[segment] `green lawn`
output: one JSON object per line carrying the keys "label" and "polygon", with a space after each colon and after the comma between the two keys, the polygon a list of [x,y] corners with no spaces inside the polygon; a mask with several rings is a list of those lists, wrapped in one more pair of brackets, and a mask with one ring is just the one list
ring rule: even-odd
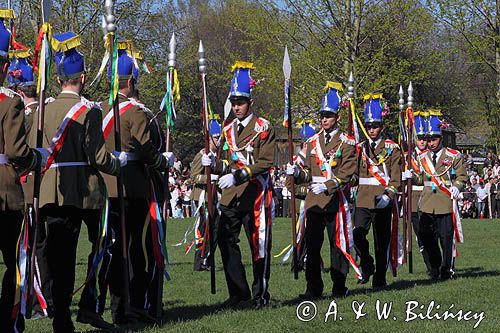
{"label": "green lawn", "polygon": [[[184,247],[169,247],[171,282],[165,283],[164,294],[166,315],[162,327],[144,328],[138,331],[151,332],[214,332],[305,331],[338,329],[342,332],[373,332],[384,331],[415,332],[440,331],[467,332],[472,330],[478,319],[472,319],[472,314],[484,312],[484,318],[475,331],[497,332],[500,325],[500,267],[499,260],[500,220],[465,220],[464,225],[465,244],[459,246],[459,257],[456,264],[458,279],[440,283],[431,283],[427,277],[419,253],[414,249],[414,273],[409,275],[407,267],[402,267],[396,279],[388,278],[389,287],[387,291],[373,292],[368,287],[356,285],[353,271],[348,277],[349,297],[337,302],[337,319],[332,313],[325,324],[325,315],[331,302],[326,293],[331,287],[328,274],[322,275],[325,282],[325,298],[317,302],[317,316],[309,322],[300,322],[296,316],[296,308],[301,301],[296,297],[305,289],[304,276],[302,272],[298,281],[294,280],[289,268],[280,264],[280,259],[273,259],[271,271],[270,288],[272,307],[261,311],[249,310],[219,310],[219,306],[227,297],[223,271],[217,271],[217,295],[210,295],[208,272],[192,272],[193,253],[183,254]],[[452,305],[451,313],[473,311],[466,316],[469,321],[453,319],[443,320],[418,319],[406,322],[406,303],[416,301],[425,307],[422,311],[418,307],[411,312],[425,314],[431,301],[436,302],[431,314],[442,314]],[[274,228],[274,255],[290,241],[289,220],[277,219]],[[82,230],[77,263],[77,285],[81,284],[84,278],[86,263],[89,247],[85,230]],[[177,243],[192,221],[186,220],[169,220],[168,233],[169,244]],[[27,321],[27,332],[51,332],[51,320]],[[384,303],[392,302],[392,310],[388,320],[377,320],[376,309],[377,300]],[[363,311],[366,315],[356,320],[352,306],[364,303]],[[248,245],[245,239],[242,245],[246,264],[250,262]],[[92,331],[92,327],[76,323],[77,329],[83,332]],[[75,313],[79,294],[73,303]],[[221,267],[220,259],[217,252],[217,266]],[[105,316],[109,321],[109,310]],[[330,258],[325,251],[324,258]]]}

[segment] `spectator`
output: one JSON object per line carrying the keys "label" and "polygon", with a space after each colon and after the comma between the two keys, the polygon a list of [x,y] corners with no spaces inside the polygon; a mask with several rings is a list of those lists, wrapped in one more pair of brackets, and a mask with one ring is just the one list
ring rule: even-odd
{"label": "spectator", "polygon": [[[470,180],[473,186],[479,183],[479,180],[480,178],[478,174],[478,170],[475,168],[473,168],[472,171],[472,175],[470,176]],[[475,183],[473,183],[473,180],[475,180]]]}
{"label": "spectator", "polygon": [[466,171],[468,176],[470,176],[472,174],[473,164],[473,160],[472,155],[464,155],[464,160],[466,164]]}
{"label": "spectator", "polygon": [[498,160],[497,160],[493,162],[492,172],[493,176],[498,177],[500,176],[500,165]]}
{"label": "spectator", "polygon": [[282,190],[283,202],[283,217],[290,217],[290,208],[291,194],[285,185]]}
{"label": "spectator", "polygon": [[183,215],[183,211],[180,204],[177,204],[175,207],[173,217],[176,218],[181,218],[185,217]]}
{"label": "spectator", "polygon": [[192,190],[191,191],[191,186],[188,181],[185,181],[181,187],[182,197],[181,195],[181,200],[182,208],[184,213],[184,217],[188,218],[191,217],[191,200],[190,198]]}
{"label": "spectator", "polygon": [[489,197],[491,201],[491,214],[490,218],[496,218],[500,217],[500,188],[499,177],[494,177],[490,186],[489,195],[490,193]]}
{"label": "spectator", "polygon": [[475,190],[473,191],[477,191],[477,189],[479,186],[479,177],[476,181],[476,179],[474,176],[473,179],[472,177],[470,181],[471,183],[471,187]]}
{"label": "spectator", "polygon": [[477,217],[482,218],[485,216],[485,210],[488,193],[487,189],[486,189],[483,181],[480,181],[478,189],[476,190],[477,198]]}
{"label": "spectator", "polygon": [[488,152],[486,157],[483,163],[484,168],[486,168],[492,166],[493,158],[492,153],[490,152]]}
{"label": "spectator", "polygon": [[176,157],[175,156],[175,161],[173,166],[175,170],[176,170],[178,174],[180,174],[182,170],[182,162]]}
{"label": "spectator", "polygon": [[461,212],[463,217],[469,218],[473,218],[475,213],[475,203],[477,199],[476,196],[476,192],[474,188],[472,186],[471,182],[467,182],[466,188],[465,188],[464,192],[461,193],[463,203]]}

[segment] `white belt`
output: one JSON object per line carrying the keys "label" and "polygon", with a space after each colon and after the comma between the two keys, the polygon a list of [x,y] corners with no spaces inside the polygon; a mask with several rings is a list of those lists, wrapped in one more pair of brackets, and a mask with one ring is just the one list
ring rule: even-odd
{"label": "white belt", "polygon": [[412,185],[412,190],[417,191],[423,191],[424,186]]}
{"label": "white belt", "polygon": [[0,164],[8,164],[9,162],[9,161],[6,155],[4,154],[0,154]]}
{"label": "white belt", "polygon": [[313,176],[312,179],[312,183],[324,183],[327,179],[325,177],[319,176]]}
{"label": "white belt", "polygon": [[[380,182],[374,177],[369,177],[371,178],[359,178],[359,185],[364,185],[377,186],[381,186]],[[386,184],[389,180],[389,179],[385,177],[383,178],[386,182]]]}
{"label": "white belt", "polygon": [[50,168],[59,168],[64,167],[81,166],[88,166],[88,163],[84,162],[62,162],[58,163],[52,163],[50,166]]}
{"label": "white belt", "polygon": [[213,181],[217,181],[219,177],[218,175],[212,174],[211,175],[211,180]]}
{"label": "white belt", "polygon": [[[436,186],[434,182],[430,181],[424,181],[424,186],[429,187]],[[451,182],[450,181],[446,181],[445,183],[444,181],[444,185],[449,186],[451,186]]]}

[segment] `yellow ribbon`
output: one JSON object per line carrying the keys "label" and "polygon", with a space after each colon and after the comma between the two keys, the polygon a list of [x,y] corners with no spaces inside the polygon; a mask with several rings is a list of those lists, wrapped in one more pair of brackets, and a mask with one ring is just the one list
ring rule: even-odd
{"label": "yellow ribbon", "polygon": [[355,111],[355,107],[354,102],[352,98],[349,98],[353,121],[357,121],[358,123],[358,128],[362,128],[361,129],[367,140],[369,137],[363,124],[358,115]]}

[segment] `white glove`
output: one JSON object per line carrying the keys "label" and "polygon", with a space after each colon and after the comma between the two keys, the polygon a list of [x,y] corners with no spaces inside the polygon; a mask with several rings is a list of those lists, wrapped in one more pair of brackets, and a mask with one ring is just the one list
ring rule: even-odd
{"label": "white glove", "polygon": [[409,170],[403,171],[402,176],[402,180],[405,181],[409,179],[412,179],[413,177],[413,170],[411,169]]}
{"label": "white glove", "polygon": [[235,185],[235,179],[232,173],[229,173],[219,178],[219,179],[218,183],[220,188],[223,189],[229,188]]}
{"label": "white glove", "polygon": [[175,159],[175,157],[173,153],[171,152],[165,152],[161,154],[167,159],[167,167],[169,168],[173,167]]}
{"label": "white glove", "polygon": [[381,194],[383,195],[376,196],[376,208],[382,209],[388,206],[390,202],[390,198],[385,194]]}
{"label": "white glove", "polygon": [[299,170],[297,166],[298,165],[287,163],[286,168],[286,174],[290,176],[298,177],[299,174]]}
{"label": "white glove", "polygon": [[49,156],[49,152],[48,149],[44,148],[33,148],[40,153],[42,158],[41,163],[42,169],[46,167],[45,166]]}
{"label": "white glove", "polygon": [[318,194],[317,195],[327,191],[327,188],[325,184],[323,183],[313,183],[311,186],[311,190],[314,194]]}
{"label": "white glove", "polygon": [[113,151],[112,154],[116,157],[117,157],[120,163],[120,166],[123,167],[127,165],[127,153],[122,151],[122,152]]}
{"label": "white glove", "polygon": [[454,199],[458,199],[460,192],[458,188],[454,186],[453,185],[450,189],[451,195],[453,200]]}
{"label": "white glove", "polygon": [[207,167],[214,167],[215,165],[215,158],[214,154],[210,152],[209,154],[203,153],[201,160],[201,162],[202,166]]}

